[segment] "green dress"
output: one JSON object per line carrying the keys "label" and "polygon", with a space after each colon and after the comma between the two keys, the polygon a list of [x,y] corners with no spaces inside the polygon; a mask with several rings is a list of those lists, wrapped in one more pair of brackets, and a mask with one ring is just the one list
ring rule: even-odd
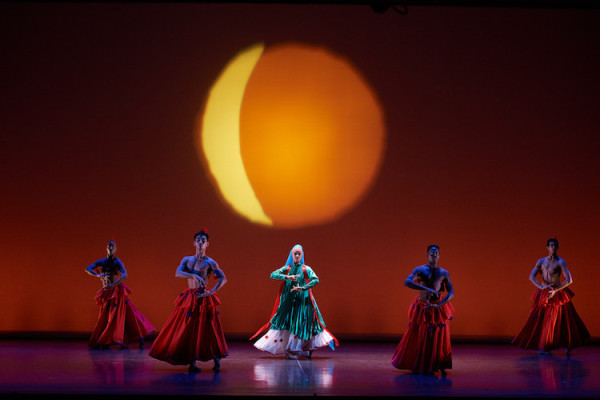
{"label": "green dress", "polygon": [[[287,330],[300,339],[307,340],[323,331],[325,325],[322,317],[316,302],[308,289],[313,287],[320,282],[317,276],[309,266],[305,266],[306,275],[304,272],[301,264],[290,266],[284,266],[271,273],[270,278],[277,280],[284,280],[283,288],[281,293],[279,305],[275,314],[271,319],[271,329],[280,330]],[[288,275],[300,275],[300,277],[296,282],[284,278]],[[295,292],[290,291],[293,286],[301,286],[303,290]]]}

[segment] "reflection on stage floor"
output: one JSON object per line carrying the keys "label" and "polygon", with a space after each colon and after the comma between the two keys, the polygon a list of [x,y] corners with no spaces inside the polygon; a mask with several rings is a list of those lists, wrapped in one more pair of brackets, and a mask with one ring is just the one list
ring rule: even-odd
{"label": "reflection on stage floor", "polygon": [[493,398],[510,397],[595,398],[600,396],[600,346],[592,345],[576,349],[570,356],[558,351],[552,355],[539,355],[534,351],[526,351],[510,344],[495,344],[459,343],[453,345],[453,367],[446,374],[418,375],[393,368],[390,363],[396,344],[392,342],[344,342],[334,351],[328,348],[314,352],[312,359],[293,360],[259,351],[246,341],[231,341],[229,356],[221,361],[221,372],[212,371],[213,362],[198,362],[201,373],[189,373],[186,366],[176,366],[151,358],[148,354],[151,341],[143,348],[89,350],[85,340],[28,340],[0,340],[2,359],[2,372],[0,380],[0,393],[33,396],[59,394],[81,395],[86,397],[114,395],[165,396],[189,395],[216,396],[326,395],[426,397],[482,397]]}

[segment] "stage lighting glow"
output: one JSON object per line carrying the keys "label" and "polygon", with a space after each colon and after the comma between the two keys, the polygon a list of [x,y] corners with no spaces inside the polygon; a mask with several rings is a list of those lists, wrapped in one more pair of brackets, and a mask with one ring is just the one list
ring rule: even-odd
{"label": "stage lighting glow", "polygon": [[240,111],[246,85],[254,67],[264,49],[264,45],[256,45],[244,51],[228,64],[211,89],[202,122],[200,147],[206,158],[211,172],[222,194],[230,205],[239,213],[253,222],[270,225],[271,221],[264,212],[248,180],[241,156],[239,128]]}
{"label": "stage lighting glow", "polygon": [[353,208],[367,192],[378,172],[383,156],[385,137],[383,111],[372,89],[356,68],[347,60],[322,47],[293,43],[285,43],[267,47],[259,43],[240,53],[230,62],[212,88],[197,137],[213,178],[227,203],[237,212],[252,222],[284,228],[293,228],[326,223],[335,220]]}

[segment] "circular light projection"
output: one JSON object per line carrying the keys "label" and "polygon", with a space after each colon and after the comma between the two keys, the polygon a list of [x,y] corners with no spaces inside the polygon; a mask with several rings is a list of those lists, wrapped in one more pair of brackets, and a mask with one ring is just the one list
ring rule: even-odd
{"label": "circular light projection", "polygon": [[199,154],[203,155],[215,183],[226,202],[239,214],[255,223],[284,228],[293,228],[326,223],[335,220],[353,208],[370,188],[382,162],[385,140],[385,129],[382,109],[372,89],[352,64],[324,48],[294,43],[287,43],[267,47],[259,43],[239,53],[225,68],[211,89],[204,112],[198,120],[196,142]]}

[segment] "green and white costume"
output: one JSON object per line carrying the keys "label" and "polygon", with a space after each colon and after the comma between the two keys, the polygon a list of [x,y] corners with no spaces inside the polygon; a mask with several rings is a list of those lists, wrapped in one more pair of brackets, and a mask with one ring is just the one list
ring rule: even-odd
{"label": "green and white costume", "polygon": [[[275,354],[283,354],[290,353],[300,355],[310,355],[311,351],[330,345],[334,350],[334,343],[338,345],[337,339],[326,329],[325,324],[311,290],[320,281],[312,268],[304,264],[304,254],[302,250],[302,259],[300,263],[296,264],[292,261],[292,254],[297,248],[302,249],[301,245],[295,245],[290,254],[287,264],[271,273],[270,278],[283,281],[270,321],[257,332],[251,339],[255,337],[269,327],[268,332],[261,337],[254,345],[257,349]],[[285,278],[291,275],[300,275],[296,281]],[[294,292],[290,290],[296,286],[300,286],[303,290]]]}

